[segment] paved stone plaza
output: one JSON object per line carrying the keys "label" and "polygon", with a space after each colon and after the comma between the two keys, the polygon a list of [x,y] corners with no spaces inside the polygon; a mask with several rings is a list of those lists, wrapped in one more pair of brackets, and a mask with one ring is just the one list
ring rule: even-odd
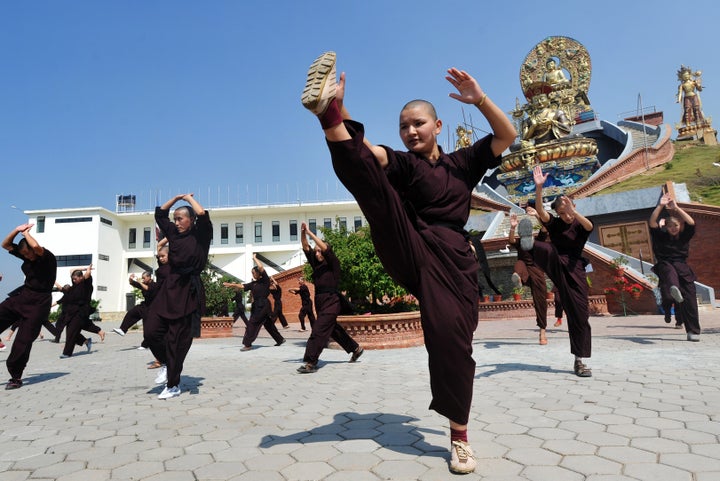
{"label": "paved stone plaza", "polygon": [[[136,350],[142,335],[136,330],[121,338],[110,331],[117,323],[102,322],[108,337],[89,354],[81,353],[70,359],[59,360],[61,347],[46,340],[36,341],[21,390],[0,391],[0,481],[43,480],[81,481],[110,480],[189,481],[197,480],[274,481],[446,480],[459,478],[447,471],[449,439],[447,421],[426,408],[430,402],[425,348],[367,351],[357,364],[347,364],[348,356],[337,350],[325,350],[317,374],[297,375],[307,334],[297,332],[297,323],[283,331],[289,342],[277,348],[268,337],[258,339],[255,350],[241,354],[241,329],[232,338],[196,340],[185,363],[181,396],[164,402],[156,398],[161,389],[152,383],[157,371],[145,368],[152,359],[149,351]],[[461,477],[466,480],[605,481],[637,480],[660,481],[717,481],[720,477],[720,309],[700,311],[704,332],[699,343],[686,342],[684,333],[663,323],[661,316],[592,317],[594,357],[588,362],[595,376],[584,380],[573,375],[566,328],[549,330],[549,345],[539,346],[533,320],[481,322],[475,337],[477,376],[469,435],[479,463],[476,473]]]}

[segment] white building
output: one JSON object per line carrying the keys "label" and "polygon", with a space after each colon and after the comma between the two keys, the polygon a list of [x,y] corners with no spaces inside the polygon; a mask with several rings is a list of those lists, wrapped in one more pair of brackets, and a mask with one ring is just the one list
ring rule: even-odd
{"label": "white building", "polygon": [[[101,311],[125,311],[127,306],[126,295],[133,291],[128,282],[128,275],[157,267],[155,256],[156,244],[154,211],[134,211],[134,200],[127,196],[119,196],[117,213],[101,207],[26,211],[30,222],[35,224],[33,234],[38,242],[56,255],[58,263],[57,281],[61,284],[70,283],[70,271],[93,263],[94,298],[101,301]],[[271,274],[301,265],[306,260],[300,246],[300,226],[304,221],[315,233],[318,226],[335,227],[337,223],[346,225],[350,231],[367,223],[355,201],[325,202],[215,208],[209,210],[213,227],[213,240],[210,250],[210,262],[218,271],[227,273],[242,280],[248,280],[253,263],[252,254],[256,253]],[[122,204],[121,199],[131,201]]]}

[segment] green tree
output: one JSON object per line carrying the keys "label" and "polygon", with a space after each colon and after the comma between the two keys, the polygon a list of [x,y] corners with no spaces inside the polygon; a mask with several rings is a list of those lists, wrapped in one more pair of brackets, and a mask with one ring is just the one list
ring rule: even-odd
{"label": "green tree", "polygon": [[210,261],[209,260],[207,266],[200,276],[205,290],[206,304],[206,315],[211,316],[227,316],[234,297],[234,291],[222,285],[223,282],[237,282],[237,279],[232,279],[227,276],[221,276],[212,269]]}
{"label": "green tree", "polygon": [[[369,226],[364,226],[353,232],[339,226],[334,229],[320,228],[323,238],[332,248],[341,263],[341,280],[339,288],[351,302],[358,312],[369,311],[374,313],[395,312],[417,309],[417,303],[409,297],[404,289],[392,280],[383,267],[375,252]],[[307,264],[304,269],[305,278],[311,279],[312,269]]]}

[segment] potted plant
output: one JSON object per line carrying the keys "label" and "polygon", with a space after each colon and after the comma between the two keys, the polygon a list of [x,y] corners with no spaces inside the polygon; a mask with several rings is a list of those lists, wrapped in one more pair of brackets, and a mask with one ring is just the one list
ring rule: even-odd
{"label": "potted plant", "polygon": [[546,278],[546,299],[550,300],[554,300],[554,295],[553,291],[554,285],[551,280]]}
{"label": "potted plant", "polygon": [[621,254],[621,255],[613,259],[610,263],[610,268],[614,271],[616,276],[619,277],[624,275],[625,269],[629,261],[626,256]]}
{"label": "potted plant", "polygon": [[209,259],[206,268],[200,275],[205,292],[205,316],[201,318],[201,338],[228,337],[232,336],[232,330],[233,318],[229,316],[229,307],[233,300],[234,296],[232,289],[223,286],[223,282],[234,280],[216,273],[212,268],[210,260]]}
{"label": "potted plant", "polygon": [[522,286],[518,287],[514,287],[513,290],[513,299],[516,301],[520,301],[524,292],[524,288]]}
{"label": "potted plant", "polygon": [[640,284],[635,283],[630,285],[629,285],[627,289],[633,299],[639,299],[641,294],[644,289],[643,288]]}

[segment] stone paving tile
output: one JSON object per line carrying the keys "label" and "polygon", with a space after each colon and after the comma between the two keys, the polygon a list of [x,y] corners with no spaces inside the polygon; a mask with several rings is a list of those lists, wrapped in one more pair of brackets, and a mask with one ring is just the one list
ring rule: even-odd
{"label": "stone paving tile", "polygon": [[[36,341],[23,388],[0,396],[0,481],[86,480],[139,481],[230,480],[234,481],[341,480],[448,480],[448,421],[426,408],[430,401],[426,352],[421,348],[368,352],[358,364],[350,365],[344,352],[325,350],[318,374],[304,377],[294,372],[302,357],[303,341],[298,337],[277,350],[269,338],[259,338],[255,351],[240,354],[240,338],[195,340],[181,382],[182,396],[165,402],[155,399],[161,388],[153,384],[154,372],[146,369],[151,354],[135,350],[141,337],[136,333],[121,338],[111,336],[90,355],[77,355],[67,362],[58,362],[58,345]],[[626,481],[706,481],[720,479],[720,381],[711,374],[720,369],[720,311],[700,314],[705,331],[701,343],[687,343],[682,333],[664,327],[659,316],[593,319],[593,379],[575,378],[565,331],[551,333],[549,346],[539,347],[527,321],[500,321],[480,324],[474,344],[477,372],[469,435],[479,463],[478,471],[462,479],[490,481]],[[684,367],[689,359],[707,368],[700,372]]]}

